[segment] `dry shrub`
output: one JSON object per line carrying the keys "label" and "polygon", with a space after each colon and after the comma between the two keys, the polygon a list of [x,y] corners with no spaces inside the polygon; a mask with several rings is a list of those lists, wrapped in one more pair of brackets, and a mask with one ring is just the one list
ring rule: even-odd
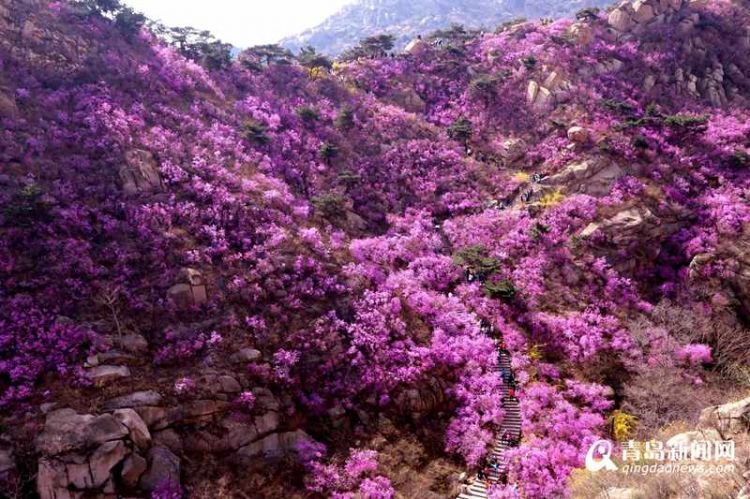
{"label": "dry shrub", "polygon": [[695,423],[704,408],[722,403],[727,398],[727,390],[711,382],[700,385],[689,383],[672,367],[655,367],[646,369],[636,375],[623,388],[624,400],[623,409],[633,414],[638,418],[637,435],[643,437],[652,435],[661,428],[676,421]]}
{"label": "dry shrub", "polygon": [[389,423],[380,426],[381,432],[363,446],[378,451],[379,472],[390,479],[398,497],[428,499],[437,499],[445,497],[456,497],[459,485],[459,476],[464,470],[462,465],[442,455],[442,441],[439,435],[434,435],[430,432],[409,430]]}
{"label": "dry shrub", "polygon": [[614,494],[614,489],[631,489],[637,492],[630,496],[634,499],[723,499],[734,497],[744,482],[740,473],[736,471],[728,473],[712,475],[694,475],[674,473],[634,474],[627,474],[619,472],[590,472],[583,470],[577,470],[571,479],[571,490],[573,499],[615,499],[623,496]]}
{"label": "dry shrub", "polygon": [[[665,473],[627,474],[623,472],[623,464],[616,454],[612,457],[620,470],[612,472],[608,471],[592,472],[582,469],[575,471],[569,480],[573,499],[616,499],[625,495],[617,495],[614,489],[629,489],[633,491],[632,499],[724,499],[735,496],[746,481],[741,477],[745,470],[740,459],[736,462],[734,471],[713,474]],[[670,425],[670,426],[652,436],[654,440],[665,442],[674,435],[695,429],[683,423]],[[663,464],[669,464],[666,460]]]}
{"label": "dry shrub", "polygon": [[713,351],[716,370],[729,381],[750,386],[750,331],[741,325],[735,316],[726,310],[721,313],[707,314],[696,309],[678,305],[668,301],[663,301],[656,306],[653,315],[653,319],[657,325],[665,328],[676,338],[684,343],[704,343],[709,345]]}
{"label": "dry shrub", "polygon": [[[742,328],[732,315],[707,314],[696,308],[681,305],[664,300],[658,304],[648,319],[640,318],[630,323],[629,328],[633,336],[644,348],[648,348],[649,338],[662,334],[661,345],[673,344],[672,348],[691,343],[706,343],[712,348],[714,363],[709,370],[702,373],[705,384],[695,384],[682,375],[679,369],[668,366],[655,366],[643,367],[620,386],[617,391],[623,396],[622,408],[638,417],[638,435],[646,436],[675,421],[696,422],[701,410],[709,406],[723,403],[735,393],[740,393],[750,379],[747,368],[750,351],[750,332]],[[743,372],[745,377],[742,383]]]}

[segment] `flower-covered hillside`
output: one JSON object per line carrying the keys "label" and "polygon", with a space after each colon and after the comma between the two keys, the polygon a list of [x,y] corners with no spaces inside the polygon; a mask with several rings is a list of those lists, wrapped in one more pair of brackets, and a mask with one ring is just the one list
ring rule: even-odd
{"label": "flower-covered hillside", "polygon": [[[576,22],[511,24],[487,34],[454,29],[415,43],[409,53],[391,57],[376,49],[383,39],[364,42],[359,60],[334,63],[308,50],[296,57],[274,46],[249,49],[233,60],[223,45],[203,34],[157,27],[115,1],[61,2],[2,0],[0,6],[0,335],[1,479],[11,493],[58,497],[125,495],[142,497],[449,497],[459,492],[461,474],[484,461],[505,415],[502,396],[513,383],[521,408],[523,440],[508,456],[508,486],[489,491],[497,497],[562,497],[570,494],[569,475],[580,466],[591,442],[605,436],[645,435],[675,420],[696,418],[698,409],[747,382],[749,275],[746,260],[749,62],[736,52],[750,50],[746,8],[731,2],[627,2],[610,12],[583,11]],[[499,378],[494,336],[505,342],[515,375],[513,380]],[[623,415],[639,420],[623,428]]]}

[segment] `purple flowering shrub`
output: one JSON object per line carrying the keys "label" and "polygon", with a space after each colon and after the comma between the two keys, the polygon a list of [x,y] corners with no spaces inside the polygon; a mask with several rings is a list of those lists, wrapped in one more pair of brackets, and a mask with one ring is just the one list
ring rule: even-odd
{"label": "purple flowering shrub", "polygon": [[[261,352],[260,361],[243,367],[253,383],[284,394],[286,417],[315,429],[334,410],[353,420],[357,435],[376,433],[378,424],[360,414],[412,415],[403,394],[437,382],[442,395],[429,415],[438,420],[441,446],[456,464],[475,466],[485,457],[505,414],[495,343],[480,326],[489,323],[511,352],[524,422],[524,442],[510,456],[511,477],[527,497],[564,497],[567,479],[592,441],[607,435],[607,416],[622,399],[646,400],[653,380],[643,373],[673,373],[663,378],[665,390],[685,381],[695,388],[710,380],[705,368],[726,370],[743,362],[747,343],[735,342],[747,300],[748,140],[747,61],[735,60],[731,40],[743,36],[747,12],[724,1],[695,6],[706,28],[705,60],[722,61],[734,89],[717,103],[677,85],[677,71],[703,64],[682,47],[691,37],[669,25],[620,41],[607,35],[604,15],[588,21],[589,43],[576,42],[571,21],[523,23],[441,44],[426,44],[412,54],[345,62],[313,72],[295,60],[252,67],[239,61],[209,70],[145,30],[125,37],[108,18],[78,18],[68,2],[56,2],[33,13],[40,24],[80,40],[81,54],[51,66],[32,43],[0,55],[3,99],[14,104],[0,120],[0,410],[29,407],[53,378],[75,381],[88,349],[125,330],[148,338],[148,367],[168,373],[171,394],[187,398],[196,392],[197,365],[226,361],[231,348],[250,345]],[[309,442],[298,449],[310,492],[337,497],[393,497],[390,479],[378,473],[376,453],[310,431],[330,448]],[[657,317],[667,300],[682,302],[705,321],[727,320],[727,327],[691,335],[684,326]],[[181,308],[167,296],[185,268],[201,272],[208,290],[205,302]],[[531,82],[552,86],[563,79],[549,108],[530,106],[526,95]],[[576,173],[588,161],[615,172],[612,182]],[[260,401],[245,390],[232,403],[238,413],[252,414]],[[566,131],[575,124],[587,130],[587,140],[573,144]],[[647,92],[643,78],[663,71],[665,81]],[[154,497],[179,497],[183,492],[167,484]],[[668,422],[668,413],[634,404],[657,414],[648,421]],[[491,492],[496,497],[516,497],[509,487]],[[145,177],[130,185],[126,180],[139,171]]]}
{"label": "purple flowering shrub", "polygon": [[298,444],[297,451],[303,465],[309,472],[305,487],[310,491],[341,499],[349,499],[355,497],[359,494],[363,497],[371,497],[381,499],[393,499],[394,491],[389,480],[385,477],[376,474],[378,469],[377,452],[371,450],[351,449],[344,462],[327,464],[322,461],[326,453],[325,445],[309,440],[303,440]]}

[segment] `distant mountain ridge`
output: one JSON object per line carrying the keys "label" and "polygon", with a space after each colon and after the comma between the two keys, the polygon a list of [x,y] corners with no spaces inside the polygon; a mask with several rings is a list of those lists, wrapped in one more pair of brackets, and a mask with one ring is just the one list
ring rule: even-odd
{"label": "distant mountain ridge", "polygon": [[397,48],[403,48],[409,40],[420,34],[425,34],[458,23],[467,27],[492,29],[503,22],[522,17],[532,19],[543,17],[559,18],[574,15],[578,10],[589,7],[602,7],[611,4],[608,0],[395,0],[360,0],[346,6],[319,25],[294,36],[283,39],[280,44],[294,51],[308,45],[314,46],[318,51],[335,56],[355,45],[363,38],[383,33],[395,35]]}

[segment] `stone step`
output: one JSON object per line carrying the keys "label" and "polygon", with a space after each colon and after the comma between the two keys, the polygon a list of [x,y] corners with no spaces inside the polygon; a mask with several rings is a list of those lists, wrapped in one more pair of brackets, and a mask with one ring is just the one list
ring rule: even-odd
{"label": "stone step", "polygon": [[477,493],[470,492],[466,493],[463,493],[459,495],[459,499],[487,499],[487,494],[485,493]]}
{"label": "stone step", "polygon": [[87,369],[87,375],[92,382],[98,387],[110,384],[120,380],[131,376],[131,370],[126,366],[100,365]]}
{"label": "stone step", "polygon": [[[488,473],[486,483],[498,483],[507,469],[507,463],[503,458],[506,450],[512,447],[509,442],[503,441],[503,435],[509,432],[514,435],[520,435],[522,427],[522,417],[518,401],[510,400],[503,406],[506,412],[500,427],[499,435],[495,439],[493,447],[489,455],[499,462],[499,469]],[[467,489],[459,495],[457,499],[487,499],[487,488],[485,482],[474,478],[468,485]],[[498,356],[498,365],[495,370],[500,376],[508,372],[514,376],[511,356],[501,352]],[[504,400],[507,396],[509,389],[508,385],[504,385],[500,388]],[[499,346],[502,341],[501,337],[494,342]]]}

